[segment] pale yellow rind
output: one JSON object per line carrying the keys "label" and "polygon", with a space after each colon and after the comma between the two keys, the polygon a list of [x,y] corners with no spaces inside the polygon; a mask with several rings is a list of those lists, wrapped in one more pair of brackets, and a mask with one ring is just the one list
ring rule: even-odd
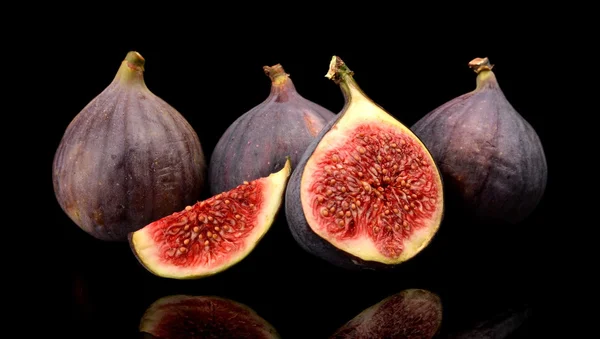
{"label": "pale yellow rind", "polygon": [[203,266],[187,267],[182,267],[174,265],[170,265],[160,259],[160,254],[151,237],[147,229],[143,228],[133,233],[131,243],[136,254],[147,270],[160,277],[178,279],[196,279],[216,274],[225,270],[238,263],[250,253],[264,236],[270,228],[281,206],[287,182],[291,173],[291,163],[288,157],[283,168],[277,172],[271,174],[265,178],[263,196],[265,204],[262,208],[262,213],[257,216],[257,222],[253,230],[244,241],[247,246],[238,252],[232,255],[226,264],[220,266],[208,268]]}
{"label": "pale yellow rind", "polygon": [[[318,169],[317,165],[320,159],[316,155],[344,145],[349,142],[346,132],[364,124],[382,123],[399,128],[402,132],[414,135],[408,128],[371,101],[355,88],[350,87],[352,99],[345,113],[331,130],[326,133],[305,166],[301,182],[301,201],[304,211],[311,211],[308,185],[310,185],[310,175]],[[337,240],[329,237],[325,229],[320,228],[312,213],[305,213],[306,220],[310,228],[321,237],[336,247],[365,261],[373,261],[388,264],[398,264],[413,257],[429,244],[440,225],[443,214],[443,194],[441,178],[435,175],[437,187],[440,187],[436,205],[437,209],[428,226],[422,228],[414,232],[404,243],[404,248],[400,256],[394,259],[386,257],[380,253],[371,239],[366,235],[355,239]],[[416,137],[413,139],[426,149],[421,141]]]}

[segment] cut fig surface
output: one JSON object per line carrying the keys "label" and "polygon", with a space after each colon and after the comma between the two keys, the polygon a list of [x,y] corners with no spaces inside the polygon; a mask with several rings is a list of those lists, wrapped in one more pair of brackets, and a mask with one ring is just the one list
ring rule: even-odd
{"label": "cut fig surface", "polygon": [[243,183],[233,189],[187,207],[183,210],[151,223],[138,231],[130,235],[130,244],[139,261],[153,274],[163,277],[179,279],[194,279],[218,273],[236,264],[249,254],[270,228],[280,208],[288,178],[291,172],[291,165],[288,157],[285,165],[281,170],[266,177]]}
{"label": "cut fig surface", "polygon": [[376,262],[387,265],[394,265],[410,259],[426,247],[438,229],[442,219],[444,203],[441,176],[432,157],[421,141],[404,125],[377,105],[362,92],[352,77],[352,73],[339,58],[334,57],[328,76],[340,84],[346,99],[346,105],[336,120],[329,124],[308,149],[288,185],[286,200],[286,215],[295,238],[308,251],[336,264],[344,266]]}
{"label": "cut fig surface", "polygon": [[148,333],[157,338],[173,339],[218,338],[258,338],[270,339],[281,338],[274,327],[254,311],[245,305],[228,299],[212,296],[200,296],[174,295],[159,299],[148,308],[141,319],[139,328],[140,332]]}
{"label": "cut fig surface", "polygon": [[[334,130],[325,136],[306,166],[301,188],[303,204],[309,224],[316,233],[327,238],[339,248],[366,260],[378,260],[392,263],[408,258],[429,239],[431,222],[439,223],[438,204],[441,191],[435,167],[431,159],[415,141],[393,127],[382,126],[374,127],[360,120],[341,121],[342,128]],[[380,125],[387,124],[381,120]]]}

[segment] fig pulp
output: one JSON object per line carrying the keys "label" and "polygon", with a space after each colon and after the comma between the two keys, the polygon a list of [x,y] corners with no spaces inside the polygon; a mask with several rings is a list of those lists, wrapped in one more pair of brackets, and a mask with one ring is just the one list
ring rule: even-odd
{"label": "fig pulp", "polygon": [[328,124],[306,150],[288,184],[285,205],[288,224],[295,239],[305,250],[338,266],[368,268],[391,267],[413,257],[427,246],[440,226],[443,214],[444,203],[441,177],[433,160],[427,149],[410,130],[366,96],[353,79],[353,74],[339,57],[334,56],[327,77],[339,84],[345,98],[345,106],[335,119]]}
{"label": "fig pulp", "polygon": [[477,72],[476,88],[471,92],[461,95],[433,110],[417,122],[411,128],[428,147],[442,172],[448,193],[458,198],[459,206],[464,208],[468,216],[495,223],[518,223],[530,215],[542,199],[546,187],[547,175],[547,165],[543,147],[535,130],[510,104],[500,87],[488,58],[476,58],[469,65]]}
{"label": "fig pulp", "polygon": [[212,197],[151,223],[130,235],[130,245],[139,262],[149,271],[158,276],[176,279],[197,279],[221,272],[236,264],[249,254],[270,228],[280,208],[284,192],[291,170],[290,160],[287,159],[284,167],[277,172],[265,177],[241,184],[235,188]]}
{"label": "fig pulp", "polygon": [[303,97],[297,92],[291,79],[280,64],[272,66],[264,66],[264,70],[271,80],[271,90],[269,96],[264,101],[241,116],[226,130],[218,142],[212,154],[209,165],[209,186],[213,195],[231,189],[243,181],[249,181],[265,176],[282,168],[287,157],[291,157],[291,164],[294,169],[303,152],[316,135],[327,123],[335,117],[334,113]]}
{"label": "fig pulp", "polygon": [[154,338],[175,339],[218,338],[276,339],[281,337],[273,326],[246,305],[228,299],[212,296],[200,296],[174,295],[161,298],[153,303],[145,312],[140,322],[139,332],[151,334]]}
{"label": "fig pulp", "polygon": [[138,52],[129,52],[110,85],[91,101],[72,121],[67,128],[55,154],[52,173],[55,195],[61,207],[76,225],[99,240],[127,241],[127,234],[140,228],[152,221],[181,209],[197,200],[204,185],[206,164],[203,151],[197,134],[183,116],[171,106],[151,92],[145,84],[143,75],[145,60]]}
{"label": "fig pulp", "polygon": [[428,339],[432,338],[438,333],[442,320],[442,304],[440,298],[435,294],[429,291],[421,289],[408,289],[387,298],[368,308],[338,329],[330,338],[335,339],[347,339],[398,338]]}

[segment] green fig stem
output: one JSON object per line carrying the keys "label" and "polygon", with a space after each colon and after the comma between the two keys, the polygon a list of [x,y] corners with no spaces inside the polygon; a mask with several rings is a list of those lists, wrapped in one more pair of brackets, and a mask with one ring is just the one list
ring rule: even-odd
{"label": "green fig stem", "polygon": [[143,74],[145,69],[145,60],[139,52],[133,51],[128,52],[119,69],[115,77],[115,81],[117,81],[123,84],[136,85],[134,84],[145,86],[144,78]]}
{"label": "green fig stem", "polygon": [[355,100],[368,99],[365,93],[360,88],[353,77],[354,73],[343,61],[340,57],[334,55],[330,63],[329,70],[325,77],[333,81],[341,87],[347,105]]}
{"label": "green fig stem", "polygon": [[281,85],[285,84],[288,80],[289,78],[289,74],[287,74],[281,65],[282,64],[275,64],[277,65],[269,66],[263,66],[263,69],[265,73],[271,80],[274,85]]}
{"label": "green fig stem", "polygon": [[262,66],[265,73],[271,80],[271,86],[270,95],[268,100],[274,100],[278,102],[285,102],[291,99],[291,95],[297,94],[295,87],[289,76],[280,64],[278,64],[271,66]]}
{"label": "green fig stem", "polygon": [[477,80],[476,88],[480,89],[493,82],[495,82],[495,77],[493,71],[492,73],[493,64],[491,64],[489,58],[485,57],[486,58],[476,58],[470,61],[468,65],[477,75]]}

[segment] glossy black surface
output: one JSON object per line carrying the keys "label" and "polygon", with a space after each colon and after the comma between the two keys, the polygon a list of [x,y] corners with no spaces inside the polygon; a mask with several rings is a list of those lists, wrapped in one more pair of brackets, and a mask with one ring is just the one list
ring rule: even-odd
{"label": "glossy black surface", "polygon": [[446,335],[506,309],[527,304],[532,306],[532,317],[511,338],[534,338],[536,331],[536,292],[540,282],[540,257],[538,235],[550,224],[548,202],[553,196],[553,176],[549,177],[545,198],[534,214],[522,224],[507,228],[474,229],[456,216],[447,215],[438,234],[427,249],[392,273],[343,271],[305,253],[295,243],[286,225],[282,210],[276,223],[250,256],[232,268],[216,276],[197,281],[179,281],[154,277],[137,262],[127,243],[109,243],[96,240],[77,228],[60,209],[54,197],[50,174],[52,157],[67,125],[84,106],[110,83],[127,52],[135,49],[146,58],[145,80],[149,88],[183,114],[197,131],[208,160],[219,137],[236,118],[265,99],[270,91],[270,83],[261,66],[281,63],[303,96],[335,112],[342,108],[343,98],[339,87],[324,77],[333,54],[339,55],[355,73],[355,79],[370,97],[408,126],[435,107],[475,87],[475,74],[466,65],[472,58],[487,56],[496,66],[494,70],[505,94],[514,107],[537,131],[546,149],[549,167],[552,174],[554,146],[550,139],[547,121],[537,104],[544,95],[528,84],[530,64],[523,60],[535,52],[535,45],[521,45],[517,50],[508,41],[460,43],[440,37],[425,43],[417,38],[404,40],[402,45],[381,45],[374,41],[354,45],[341,41],[331,45],[324,36],[320,41],[301,39],[258,44],[265,36],[252,36],[227,43],[217,38],[179,44],[166,38],[144,43],[134,40],[119,44],[106,44],[83,50],[67,44],[47,58],[48,76],[61,79],[50,104],[52,116],[44,117],[45,140],[42,152],[45,181],[39,192],[46,209],[43,236],[48,247],[44,255],[51,259],[52,272],[46,278],[52,287],[48,300],[53,306],[50,316],[63,334],[80,338],[113,337],[136,338],[139,322],[147,307],[158,298],[174,294],[215,295],[229,298],[249,306],[276,328],[284,338],[324,338],[361,311],[388,296],[407,288],[425,288],[441,296],[444,309],[442,331]]}

